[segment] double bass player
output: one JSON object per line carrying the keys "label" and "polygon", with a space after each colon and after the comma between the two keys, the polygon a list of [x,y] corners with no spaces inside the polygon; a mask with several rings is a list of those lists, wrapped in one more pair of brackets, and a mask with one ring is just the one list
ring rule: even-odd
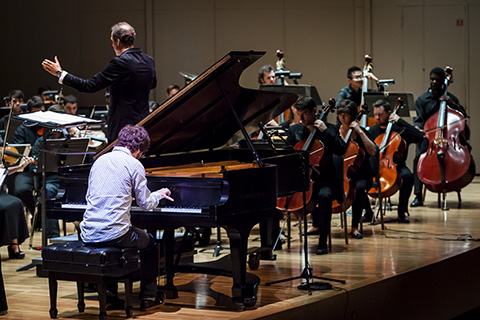
{"label": "double bass player", "polygon": [[[439,110],[441,101],[445,101],[449,107],[462,113],[466,117],[466,112],[460,103],[457,97],[449,92],[444,96],[444,83],[446,74],[444,70],[438,67],[431,69],[430,76],[430,88],[416,100],[415,104],[417,116],[414,120],[414,126],[423,131],[426,121]],[[414,179],[415,177],[414,190],[415,198],[411,204],[411,207],[423,206],[423,199],[422,194],[423,184],[418,177],[417,170],[417,166],[420,155],[427,151],[428,147],[428,139],[423,139],[421,143],[417,144],[416,155],[414,161]]]}

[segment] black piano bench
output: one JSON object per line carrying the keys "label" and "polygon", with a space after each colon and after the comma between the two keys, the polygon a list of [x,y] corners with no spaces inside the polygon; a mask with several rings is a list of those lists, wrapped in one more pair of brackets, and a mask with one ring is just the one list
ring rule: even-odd
{"label": "black piano bench", "polygon": [[83,313],[85,309],[84,296],[84,286],[85,282],[97,284],[99,295],[100,310],[99,319],[106,319],[106,287],[108,283],[122,281],[125,285],[125,311],[128,318],[132,316],[131,295],[132,297],[132,281],[138,276],[139,270],[139,251],[135,248],[131,248],[121,249],[112,247],[98,248],[86,245],[79,241],[72,241],[68,242],[52,244],[42,249],[43,266],[44,270],[48,272],[49,282],[50,304],[50,317],[53,319],[57,317],[58,311],[56,307],[57,301],[57,280],[77,281],[78,304],[77,304],[79,312]]}

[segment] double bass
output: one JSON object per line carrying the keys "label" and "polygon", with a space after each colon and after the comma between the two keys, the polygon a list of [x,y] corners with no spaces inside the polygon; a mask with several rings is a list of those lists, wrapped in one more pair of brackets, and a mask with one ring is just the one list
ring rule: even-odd
{"label": "double bass", "polygon": [[[318,128],[314,127],[308,138],[300,141],[295,144],[294,149],[297,150],[308,151],[310,155],[310,167],[315,168],[319,164],[324,152],[324,144],[315,138]],[[303,198],[303,192],[297,192],[289,196],[280,198],[277,201],[277,207],[279,210],[294,211],[298,211],[304,207]],[[327,106],[322,111],[319,120],[324,121],[329,112],[335,107],[335,99],[331,98]],[[306,193],[306,203],[308,204],[311,200],[313,185],[313,181],[311,180],[309,189]]]}
{"label": "double bass", "polygon": [[[397,165],[398,161],[402,158],[407,146],[405,140],[401,137],[399,133],[392,132],[393,121],[389,121],[385,132],[379,135],[374,141],[379,147],[379,165],[380,187],[381,198],[389,197],[395,194],[400,189],[402,182],[400,172],[398,172]],[[404,103],[403,99],[399,96],[398,102],[393,111],[394,115],[403,107]],[[368,194],[372,197],[378,197],[378,188],[371,188]]]}
{"label": "double bass", "polygon": [[[347,144],[347,148],[344,157],[344,168],[343,172],[344,190],[345,198],[343,203],[338,203],[335,199],[332,204],[332,213],[339,213],[348,208],[352,205],[355,198],[355,188],[351,180],[351,175],[355,173],[362,164],[365,158],[365,151],[359,147],[359,145],[354,141],[350,139],[353,132],[353,128],[350,128],[345,137],[344,140]],[[367,112],[367,106],[362,104],[360,111],[357,116],[356,120],[360,120]]]}
{"label": "double bass", "polygon": [[[428,140],[429,146],[427,151],[421,155],[418,162],[417,171],[419,179],[423,182],[428,190],[438,193],[444,193],[454,191],[458,191],[470,183],[473,179],[475,172],[475,165],[466,143],[469,137],[469,128],[465,121],[464,115],[458,111],[451,108],[447,105],[446,101],[441,100],[439,110],[426,121],[424,126],[425,136]],[[444,95],[447,95],[447,88],[452,79],[452,68],[447,66],[445,70],[446,74],[444,85]]]}

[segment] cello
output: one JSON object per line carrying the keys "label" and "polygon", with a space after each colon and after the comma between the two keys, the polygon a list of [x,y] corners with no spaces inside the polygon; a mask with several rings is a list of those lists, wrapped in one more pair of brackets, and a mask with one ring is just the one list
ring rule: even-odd
{"label": "cello", "polygon": [[[318,128],[314,127],[308,138],[301,140],[295,144],[294,149],[297,150],[308,151],[310,155],[310,164],[311,168],[317,167],[324,153],[324,144],[315,138]],[[289,196],[280,198],[277,201],[277,207],[279,210],[294,211],[298,211],[304,207],[303,198],[303,192],[297,192]],[[335,99],[331,98],[328,103],[328,104],[322,111],[319,120],[324,121],[329,112],[335,107]],[[306,192],[306,203],[308,204],[311,199],[313,186],[313,182],[310,178],[310,188]]]}
{"label": "cello", "polygon": [[[361,112],[362,108],[365,103],[365,99],[364,95],[368,90],[368,78],[364,75],[372,72],[373,68],[373,59],[370,54],[366,54],[365,57],[365,63],[362,70],[363,74],[363,81],[361,99],[360,105],[358,111]],[[360,126],[366,128],[373,126],[375,122],[374,118],[368,118],[368,116],[366,113],[360,118],[359,122]]]}
{"label": "cello", "polygon": [[[420,155],[417,168],[418,177],[425,185],[428,190],[438,193],[444,193],[454,191],[458,191],[470,183],[473,179],[475,172],[475,165],[466,143],[469,137],[469,128],[465,121],[464,115],[448,106],[446,101],[441,100],[439,110],[426,121],[424,126],[425,136],[428,140],[429,146],[427,151]],[[445,70],[446,75],[444,82],[444,95],[447,95],[447,88],[452,79],[452,68],[447,66]]]}
{"label": "cello", "polygon": [[[401,176],[397,169],[397,163],[402,158],[407,146],[405,140],[401,137],[399,133],[392,132],[393,121],[389,121],[385,132],[379,135],[374,141],[379,147],[379,165],[380,187],[381,198],[389,197],[395,194],[400,189],[402,182]],[[403,107],[404,103],[403,99],[399,96],[398,102],[393,111],[394,115]],[[378,188],[371,188],[368,195],[375,198],[378,197]]]}
{"label": "cello", "polygon": [[[339,213],[349,208],[353,203],[355,196],[355,188],[352,184],[350,177],[362,164],[365,158],[365,151],[359,147],[359,145],[354,141],[350,139],[353,132],[353,128],[350,128],[345,137],[344,140],[347,144],[347,148],[344,157],[344,168],[343,172],[344,190],[345,198],[343,203],[339,203],[335,200],[333,201],[332,206],[332,213]],[[356,120],[360,120],[367,112],[367,106],[362,104],[360,111],[357,116]]]}

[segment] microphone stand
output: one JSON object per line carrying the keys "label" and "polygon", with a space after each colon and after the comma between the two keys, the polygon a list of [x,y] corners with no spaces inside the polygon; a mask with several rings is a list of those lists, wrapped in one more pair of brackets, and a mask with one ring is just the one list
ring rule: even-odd
{"label": "microphone stand", "polygon": [[[304,267],[300,275],[298,276],[288,278],[265,283],[266,287],[270,285],[297,279],[304,279],[304,282],[296,288],[303,290],[308,290],[308,294],[311,295],[313,290],[325,290],[332,289],[332,285],[330,283],[320,282],[314,282],[313,278],[316,279],[337,282],[344,284],[346,283],[346,281],[323,277],[313,276],[313,269],[310,265],[308,257],[307,228],[306,190],[308,189],[308,182],[309,174],[307,167],[312,168],[317,173],[319,173],[301,153],[300,154],[302,161],[302,172],[304,175],[304,186],[302,192],[303,208],[304,230],[303,235],[304,239]],[[278,135],[285,143],[288,148],[295,150],[282,136]]]}

